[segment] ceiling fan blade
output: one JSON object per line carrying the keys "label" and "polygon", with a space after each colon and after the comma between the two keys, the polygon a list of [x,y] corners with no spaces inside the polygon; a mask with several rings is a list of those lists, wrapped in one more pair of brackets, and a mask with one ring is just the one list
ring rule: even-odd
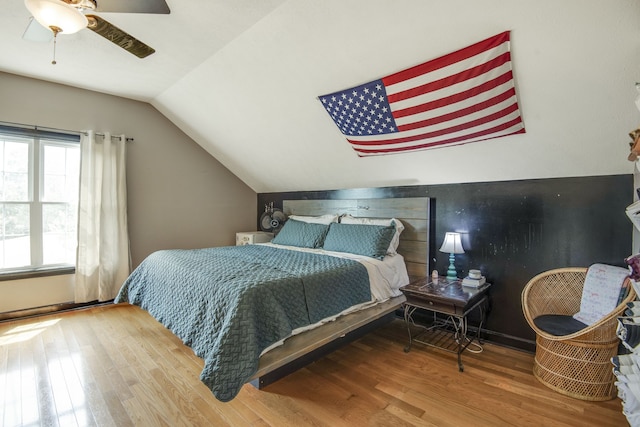
{"label": "ceiling fan blade", "polygon": [[89,22],[87,28],[91,30],[124,49],[140,58],[144,58],[154,53],[154,49],[130,35],[124,31],[100,17],[95,15],[86,15]]}
{"label": "ceiling fan blade", "polygon": [[53,38],[53,33],[50,29],[46,28],[39,23],[32,17],[30,17],[30,21],[25,30],[22,37],[25,40],[37,42],[50,42]]}
{"label": "ceiling fan blade", "polygon": [[170,14],[170,10],[165,0],[96,0],[97,7],[95,12],[134,13],[165,14]]}

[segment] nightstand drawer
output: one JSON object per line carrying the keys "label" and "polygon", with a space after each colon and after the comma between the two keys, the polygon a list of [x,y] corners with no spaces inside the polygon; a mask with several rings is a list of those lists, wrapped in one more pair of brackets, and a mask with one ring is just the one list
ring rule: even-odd
{"label": "nightstand drawer", "polygon": [[466,312],[474,308],[477,303],[485,298],[487,292],[490,284],[480,288],[475,288],[461,287],[461,280],[451,281],[444,279],[440,279],[433,281],[428,277],[425,277],[400,288],[407,299],[407,304],[413,305],[420,308],[456,316],[464,316]]}
{"label": "nightstand drawer", "polygon": [[421,298],[420,296],[404,293],[407,299],[407,303],[414,306],[428,310],[442,313],[446,314],[457,315],[462,315],[464,311],[464,307],[460,307],[455,305],[455,304],[431,300],[427,298]]}

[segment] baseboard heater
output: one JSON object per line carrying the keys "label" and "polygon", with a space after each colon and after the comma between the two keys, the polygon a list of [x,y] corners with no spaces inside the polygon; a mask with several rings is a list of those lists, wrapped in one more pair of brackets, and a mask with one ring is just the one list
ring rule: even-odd
{"label": "baseboard heater", "polygon": [[98,300],[85,303],[80,303],[68,302],[44,306],[11,311],[0,313],[0,322],[8,321],[32,317],[41,316],[54,313],[66,311],[75,310],[91,307],[112,304],[113,300],[101,302],[97,301]]}

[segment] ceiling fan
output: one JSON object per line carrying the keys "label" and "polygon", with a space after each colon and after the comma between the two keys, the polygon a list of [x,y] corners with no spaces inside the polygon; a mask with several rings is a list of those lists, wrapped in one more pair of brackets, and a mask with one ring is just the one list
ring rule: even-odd
{"label": "ceiling fan", "polygon": [[33,16],[23,35],[24,39],[35,41],[49,41],[54,38],[54,59],[51,63],[55,64],[55,43],[58,33],[67,34],[72,34],[84,28],[91,30],[122,48],[140,58],[144,58],[154,53],[154,49],[92,12],[117,13],[132,13],[169,14],[170,10],[165,0],[28,0],[24,0],[27,8]]}

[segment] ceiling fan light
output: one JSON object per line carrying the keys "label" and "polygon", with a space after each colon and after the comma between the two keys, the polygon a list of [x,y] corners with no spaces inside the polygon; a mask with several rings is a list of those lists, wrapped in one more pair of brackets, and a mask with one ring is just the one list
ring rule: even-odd
{"label": "ceiling fan light", "polygon": [[81,11],[70,5],[60,0],[25,0],[25,5],[29,11],[40,24],[46,28],[58,27],[63,34],[71,34],[79,31],[87,26],[88,21],[86,17]]}

